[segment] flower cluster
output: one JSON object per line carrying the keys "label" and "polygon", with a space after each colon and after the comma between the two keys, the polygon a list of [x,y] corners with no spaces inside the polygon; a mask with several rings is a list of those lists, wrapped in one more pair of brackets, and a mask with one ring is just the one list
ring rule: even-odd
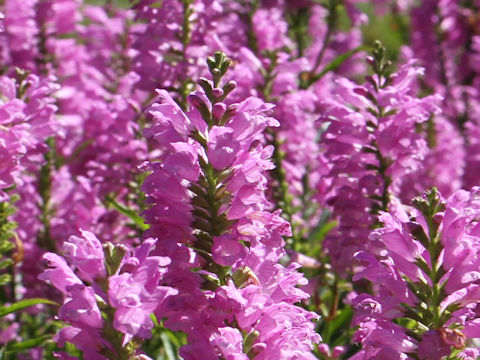
{"label": "flower cluster", "polygon": [[[384,213],[379,218],[384,226],[375,230],[370,235],[372,240],[380,241],[385,248],[377,258],[366,252],[359,252],[355,256],[361,267],[353,280],[366,279],[373,283],[373,294],[361,294],[352,299],[352,303],[357,310],[354,323],[360,326],[355,339],[363,344],[363,350],[355,356],[359,359],[370,359],[382,356],[401,359],[414,354],[420,359],[439,359],[451,354],[453,348],[461,359],[476,359],[480,353],[471,340],[478,337],[478,270],[478,237],[479,192],[476,187],[470,192],[459,190],[444,202],[434,189],[413,201],[415,207],[406,212]],[[395,318],[404,320],[394,323]]]}
{"label": "flower cluster", "polygon": [[2,0],[0,10],[0,357],[19,359],[154,359],[219,360],[473,359],[479,357],[477,335],[480,295],[477,257],[480,129],[480,1],[346,0],[162,0]]}
{"label": "flower cluster", "polygon": [[[29,75],[21,71],[17,71],[16,77],[2,76],[0,80],[1,86],[1,97],[0,104],[2,117],[0,125],[0,145],[1,149],[0,186],[3,189],[22,183],[22,172],[39,166],[43,163],[42,154],[45,150],[44,139],[57,134],[59,128],[54,117],[56,109],[52,95],[58,88],[54,78],[40,78],[34,74]],[[5,200],[6,194],[0,190],[0,200]]]}
{"label": "flower cluster", "polygon": [[201,91],[193,92],[188,98],[191,110],[185,113],[165,91],[159,91],[157,101],[149,110],[155,124],[145,132],[163,150],[161,163],[150,164],[152,173],[146,178],[143,189],[151,206],[145,213],[146,222],[152,226],[144,235],[159,238],[158,253],[172,258],[172,266],[165,280],[180,291],[162,307],[162,314],[167,317],[166,326],[174,330],[181,330],[189,335],[189,344],[179,351],[184,359],[215,359],[219,356],[236,356],[239,360],[255,355],[257,359],[269,359],[294,357],[309,358],[313,341],[318,342],[319,336],[313,332],[314,324],[309,322],[315,315],[292,304],[305,298],[307,294],[294,287],[303,281],[294,264],[286,268],[277,263],[284,253],[282,235],[290,235],[289,224],[276,213],[269,211],[271,205],[265,197],[267,182],[265,171],[273,168],[269,158],[273,149],[258,142],[266,126],[278,126],[277,121],[267,115],[272,106],[256,98],[248,98],[241,103],[227,105],[223,101],[237,85],[231,81],[222,84],[221,79],[231,63],[221,52],[208,59],[212,80],[200,78]]}
{"label": "flower cluster", "polygon": [[329,160],[330,169],[327,174],[328,186],[327,203],[333,208],[333,215],[339,219],[339,225],[335,232],[326,239],[325,246],[331,257],[332,263],[339,271],[343,271],[351,266],[351,260],[354,252],[369,248],[375,253],[376,242],[368,243],[369,233],[379,211],[385,211],[396,205],[390,195],[399,195],[404,176],[420,168],[427,148],[426,141],[414,129],[426,121],[437,110],[435,97],[415,98],[411,94],[414,83],[423,70],[410,63],[406,64],[396,74],[389,74],[389,65],[384,58],[384,49],[378,44],[373,57],[369,59],[375,74],[367,79],[363,87],[344,79],[339,80],[337,99],[325,102],[325,114],[322,122],[328,122],[328,128],[323,135],[326,150],[325,155]]}
{"label": "flower cluster", "polygon": [[44,281],[48,281],[63,294],[64,301],[59,310],[58,318],[69,325],[56,334],[55,341],[61,346],[67,341],[74,344],[90,359],[131,359],[132,354],[136,353],[136,346],[131,339],[145,339],[150,337],[153,324],[150,316],[159,305],[169,296],[174,295],[177,291],[172,288],[158,285],[167,271],[165,267],[171,262],[169,258],[149,255],[155,244],[155,240],[147,239],[132,253],[126,246],[107,243],[104,247],[92,232],[82,231],[81,237],[73,236],[64,244],[65,258],[53,253],[45,253],[44,258],[47,268],[38,278]]}

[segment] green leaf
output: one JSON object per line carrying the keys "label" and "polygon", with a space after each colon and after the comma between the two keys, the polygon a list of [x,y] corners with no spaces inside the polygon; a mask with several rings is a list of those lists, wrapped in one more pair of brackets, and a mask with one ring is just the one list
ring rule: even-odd
{"label": "green leaf", "polygon": [[168,335],[170,341],[177,349],[181,347],[182,345],[186,344],[186,341],[182,341],[179,337],[180,334],[172,331],[166,330],[163,331]]}
{"label": "green leaf", "polygon": [[307,251],[306,255],[311,256],[315,256],[318,251],[321,250],[321,245],[323,241],[327,234],[331,232],[337,225],[337,221],[333,220],[329,221],[327,220],[326,222],[322,223],[315,229],[311,235],[308,240],[311,251]]}
{"label": "green leaf", "polygon": [[154,325],[154,327],[158,327],[160,326],[158,321],[154,313],[152,313],[151,315],[150,313],[150,318],[152,321]]}
{"label": "green leaf", "polygon": [[167,357],[167,360],[175,360],[177,359],[176,355],[176,351],[174,350],[174,346],[173,346],[169,337],[165,332],[162,332],[160,336],[164,345],[164,349]]}
{"label": "green leaf", "polygon": [[422,270],[423,270],[426,275],[429,275],[431,272],[432,271],[429,266],[423,258],[420,257],[415,259],[415,264]]}
{"label": "green leaf", "polygon": [[149,225],[144,223],[144,219],[140,216],[133,210],[123,206],[123,205],[119,204],[115,199],[109,196],[106,199],[109,205],[113,206],[115,209],[132,220],[139,229],[143,231],[149,229]]}
{"label": "green leaf", "polygon": [[40,345],[51,337],[50,335],[44,335],[37,338],[31,339],[29,339],[25,341],[17,343],[9,343],[6,347],[6,351],[9,352],[17,352],[29,349],[36,347]]}
{"label": "green leaf", "polygon": [[12,278],[10,274],[1,274],[0,277],[0,286],[2,286],[8,283],[12,280]]}
{"label": "green leaf", "polygon": [[353,315],[353,311],[351,307],[348,306],[338,312],[336,317],[332,320],[330,325],[329,332],[330,337],[335,337],[339,336],[349,328]]}
{"label": "green leaf", "polygon": [[8,267],[12,265],[13,264],[13,260],[9,259],[5,259],[7,260],[0,261],[0,269],[3,269]]}
{"label": "green leaf", "polygon": [[328,64],[325,67],[320,73],[312,77],[309,82],[310,85],[317,81],[329,72],[337,69],[347,60],[358,52],[371,50],[371,46],[366,45],[362,45],[355,48],[340,55],[334,59]]}
{"label": "green leaf", "polygon": [[402,317],[405,318],[410,319],[425,325],[429,325],[427,324],[425,324],[425,322],[422,316],[416,312],[416,310],[407,304],[405,303],[400,303],[400,307],[401,306],[404,308],[403,313],[404,316]]}
{"label": "green leaf", "polygon": [[[10,237],[9,235],[6,241],[0,243],[0,254],[3,254],[13,249],[14,247],[13,243],[11,243],[8,239]],[[0,239],[0,241],[4,240],[2,239]]]}
{"label": "green leaf", "polygon": [[47,299],[39,298],[30,298],[32,299],[27,299],[21,300],[9,306],[5,307],[0,307],[0,318],[5,316],[9,314],[26,308],[34,305],[41,304],[48,304],[58,306],[59,304],[53,301]]}

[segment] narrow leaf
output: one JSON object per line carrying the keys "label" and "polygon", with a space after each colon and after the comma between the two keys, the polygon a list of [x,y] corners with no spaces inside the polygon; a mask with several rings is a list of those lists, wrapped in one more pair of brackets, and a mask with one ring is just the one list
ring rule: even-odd
{"label": "narrow leaf", "polygon": [[46,299],[40,298],[30,298],[32,299],[27,299],[21,300],[9,306],[5,307],[0,307],[0,318],[5,316],[9,314],[26,308],[34,305],[41,304],[47,304],[59,306],[56,302]]}
{"label": "narrow leaf", "polygon": [[366,51],[371,49],[371,47],[366,45],[362,45],[355,48],[340,55],[334,59],[328,64],[326,66],[320,73],[312,77],[309,83],[310,85],[317,81],[329,72],[338,69],[344,62],[357,53],[362,51]]}
{"label": "narrow leaf", "polygon": [[176,360],[177,358],[175,354],[174,348],[171,342],[169,337],[166,333],[162,332],[160,336],[164,345],[164,349],[166,353],[167,357],[168,360]]}
{"label": "narrow leaf", "polygon": [[135,212],[134,210],[127,208],[120,204],[114,199],[110,197],[107,197],[106,201],[107,199],[108,204],[112,206],[118,211],[132,220],[139,229],[143,231],[147,230],[149,227],[149,225],[144,223],[144,219]]}
{"label": "narrow leaf", "polygon": [[40,345],[51,337],[50,335],[43,335],[43,336],[36,338],[17,343],[12,343],[7,345],[6,347],[6,351],[9,352],[17,352],[29,349],[36,347]]}

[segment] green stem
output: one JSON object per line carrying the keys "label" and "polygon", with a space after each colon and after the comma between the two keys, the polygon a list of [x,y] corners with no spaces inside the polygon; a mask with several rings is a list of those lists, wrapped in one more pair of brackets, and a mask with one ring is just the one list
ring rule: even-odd
{"label": "green stem", "polygon": [[41,246],[49,251],[54,252],[56,251],[56,247],[54,241],[51,236],[51,229],[50,218],[52,214],[50,203],[52,184],[52,172],[54,168],[55,160],[55,140],[52,138],[48,138],[47,143],[49,149],[44,156],[45,160],[45,164],[41,167],[38,188],[41,199],[39,204],[40,214],[40,220],[43,226],[42,230],[38,237],[38,241]]}
{"label": "green stem", "polygon": [[433,221],[433,217],[435,213],[433,213],[426,217],[427,222],[429,230],[429,238],[430,240],[428,250],[430,258],[431,266],[431,270],[429,276],[432,283],[432,296],[433,318],[433,324],[435,329],[439,328],[442,324],[440,323],[441,319],[440,304],[443,299],[441,297],[441,292],[439,283],[439,279],[437,279],[437,275],[441,265],[438,264],[439,248],[441,245],[438,234],[437,229]]}
{"label": "green stem", "polygon": [[331,41],[332,36],[336,27],[338,18],[338,12],[337,8],[338,4],[338,0],[329,0],[328,6],[327,27],[327,31],[323,40],[322,46],[317,56],[313,67],[310,72],[310,76],[314,77],[316,72],[322,61],[325,53]]}
{"label": "green stem", "polygon": [[251,3],[250,11],[246,14],[245,18],[247,23],[247,40],[248,46],[257,57],[259,55],[258,40],[254,30],[253,23],[253,16],[259,6],[259,1],[257,0],[253,0]]}
{"label": "green stem", "polygon": [[[134,358],[137,346],[131,341],[124,346],[123,345],[123,340],[125,335],[121,332],[115,329],[114,324],[115,313],[116,309],[110,305],[110,300],[108,296],[109,288],[109,281],[107,277],[96,279],[96,281],[107,296],[107,303],[103,302],[97,302],[100,309],[101,309],[104,316],[104,321],[102,331],[102,337],[109,342],[113,350],[111,348],[107,347],[102,348],[101,353],[109,360],[133,360]],[[121,260],[116,259],[120,262]]]}
{"label": "green stem", "polygon": [[377,145],[377,150],[376,155],[380,165],[379,168],[379,173],[383,180],[383,185],[381,199],[381,206],[380,211],[388,211],[388,207],[390,200],[389,186],[392,184],[392,180],[386,173],[389,166],[390,166],[386,158],[383,157]]}
{"label": "green stem", "polygon": [[[194,220],[192,226],[195,230],[195,235],[197,239],[194,247],[198,254],[204,258],[206,262],[205,269],[217,275],[220,285],[225,285],[227,282],[227,277],[230,271],[230,267],[220,265],[214,262],[211,253],[214,238],[222,235],[226,233],[232,224],[226,217],[226,214],[220,212],[222,205],[231,197],[223,183],[230,173],[231,169],[219,170],[215,170],[207,155],[207,159],[199,158],[200,165],[202,173],[195,183],[191,183],[190,189],[195,195],[192,200]],[[207,62],[215,82],[215,88],[218,88],[222,77],[228,68],[231,60],[227,58],[224,53],[216,53],[214,57],[210,57]],[[205,135],[197,131],[191,134],[191,138],[196,141],[204,148],[208,155],[208,146]],[[208,126],[209,131],[214,125],[211,112],[207,107],[201,113],[203,119]],[[207,282],[205,286],[214,288],[219,285],[211,282]],[[205,91],[212,104],[214,99],[208,96],[210,90]]]}
{"label": "green stem", "polygon": [[403,44],[408,44],[410,36],[409,31],[410,33],[408,26],[405,21],[400,12],[397,4],[393,3],[391,5],[391,13],[395,22],[395,23],[398,27],[398,31],[399,31],[402,43]]}
{"label": "green stem", "polygon": [[292,230],[292,237],[287,240],[287,244],[292,247],[295,247],[299,239],[293,221],[294,210],[293,208],[292,197],[289,193],[288,183],[286,177],[286,173],[283,167],[283,159],[284,155],[280,149],[280,145],[277,134],[273,129],[267,132],[270,136],[269,144],[273,146],[274,150],[272,155],[272,159],[275,166],[271,171],[271,175],[277,181],[277,185],[273,190],[273,197],[276,204],[276,208],[282,209],[282,216],[290,223]]}
{"label": "green stem", "polygon": [[300,9],[295,13],[290,15],[291,22],[294,34],[295,41],[297,45],[297,58],[300,58],[304,56],[304,52],[307,47],[308,29],[308,23],[310,15],[308,6]]}
{"label": "green stem", "polygon": [[[392,178],[386,174],[392,162],[389,158],[384,157],[380,150],[379,146],[375,138],[370,145],[373,149],[378,162],[378,167],[377,172],[382,178],[383,182],[382,193],[380,199],[380,206],[372,211],[377,214],[381,211],[388,211],[388,207],[390,200],[389,188],[392,183]],[[376,76],[376,81],[374,81],[376,96],[380,90],[387,86],[389,79],[388,70],[391,65],[389,61],[386,61],[385,54],[385,48],[378,42],[375,46],[377,47],[373,52],[375,63],[372,65]],[[375,107],[376,105],[376,110],[372,110],[377,120],[376,124],[372,122],[368,124],[367,129],[371,134],[378,130],[382,118],[390,115],[385,113],[385,110],[378,102],[375,95],[369,95],[368,98]]]}
{"label": "green stem", "polygon": [[[280,142],[277,133],[274,129],[267,129],[266,131],[269,136],[267,137],[269,145],[272,145],[274,149],[272,156],[272,160],[275,166],[271,173],[272,177],[277,181],[277,185],[273,190],[273,197],[275,201],[277,209],[282,209],[282,215],[291,225],[293,236],[287,240],[287,245],[292,247],[299,242],[294,240],[299,237],[294,230],[293,219],[294,212],[293,209],[292,199],[288,191],[288,184],[285,171],[283,167],[283,155],[280,149]],[[277,66],[277,55],[275,52],[266,54],[270,60],[268,68],[262,70],[264,80],[263,84],[259,89],[263,97],[266,102],[273,102],[271,95],[276,75],[275,70]],[[254,1],[249,12],[246,16],[248,27],[248,46],[258,58],[259,54],[257,39],[254,32],[252,18],[259,5],[258,1]]]}
{"label": "green stem", "polygon": [[[188,56],[187,54],[189,45],[191,40],[192,32],[190,18],[193,13],[192,6],[193,0],[182,0],[183,6],[183,10],[182,31],[181,35],[182,51],[182,65],[187,64],[188,60]],[[183,78],[181,82],[180,92],[182,97],[179,105],[181,106],[183,110],[187,110],[187,98],[190,92],[191,82],[188,78]]]}
{"label": "green stem", "polygon": [[[46,25],[40,22],[38,18],[34,20],[36,20],[39,31],[38,36],[38,55],[35,60],[35,61],[40,72],[44,75],[48,74],[47,64],[54,62],[53,56],[48,50],[46,44],[47,40],[46,29]],[[39,11],[40,2],[36,6],[36,12],[38,15]]]}
{"label": "green stem", "polygon": [[113,352],[109,349],[104,349],[106,357],[110,360],[133,360],[135,355],[134,347],[130,347],[129,344],[122,346],[124,334],[120,332],[115,329],[113,324],[115,313],[115,308],[108,306],[104,311],[107,318],[104,324],[102,333],[106,338],[112,346],[115,351]]}

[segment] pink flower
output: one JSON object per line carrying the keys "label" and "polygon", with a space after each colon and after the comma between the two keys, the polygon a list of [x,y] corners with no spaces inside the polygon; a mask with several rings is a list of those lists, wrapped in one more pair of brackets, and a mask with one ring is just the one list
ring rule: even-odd
{"label": "pink flower", "polygon": [[423,360],[431,360],[440,359],[444,356],[451,354],[450,345],[444,342],[439,332],[434,330],[430,330],[423,334],[422,339],[418,346],[418,356]]}
{"label": "pink flower", "polygon": [[65,255],[69,262],[76,266],[80,272],[79,277],[86,281],[92,282],[97,278],[102,278],[106,276],[106,273],[104,263],[104,254],[102,246],[100,242],[93,233],[81,230],[82,238],[75,236],[71,236],[68,241],[64,243]]}
{"label": "pink flower", "polygon": [[103,323],[99,309],[96,300],[94,291],[91,287],[87,287],[82,284],[76,284],[68,287],[69,298],[60,309],[59,314],[60,319],[80,327],[90,327],[99,329],[102,327]]}
{"label": "pink flower", "polygon": [[215,346],[226,360],[248,360],[248,356],[243,353],[243,341],[242,334],[236,329],[229,327],[218,328],[218,333],[214,334],[211,340],[213,346]]}
{"label": "pink flower", "polygon": [[42,273],[37,277],[41,280],[46,281],[50,281],[52,284],[54,286],[64,294],[68,294],[68,288],[72,286],[77,284],[82,285],[82,282],[80,280],[73,272],[62,257],[52,253],[48,253],[44,255],[44,259],[48,268]]}
{"label": "pink flower", "polygon": [[212,247],[212,251],[213,259],[219,264],[225,266],[232,266],[237,260],[245,257],[246,253],[245,247],[233,236],[228,234],[222,235],[224,236],[214,238],[214,242]]}
{"label": "pink flower", "polygon": [[272,50],[284,47],[291,46],[291,40],[287,37],[288,25],[282,16],[281,9],[275,7],[268,9],[260,9],[256,11],[252,18],[252,21],[260,52],[264,50]]}

